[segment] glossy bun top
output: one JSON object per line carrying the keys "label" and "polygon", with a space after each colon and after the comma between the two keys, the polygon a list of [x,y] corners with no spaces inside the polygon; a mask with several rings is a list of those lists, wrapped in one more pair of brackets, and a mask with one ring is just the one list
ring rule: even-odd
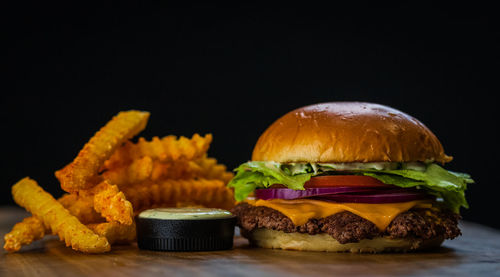
{"label": "glossy bun top", "polygon": [[440,142],[434,134],[422,123],[416,119],[398,110],[379,104],[356,102],[331,102],[306,106],[292,111],[286,114],[273,123],[259,138],[252,155],[253,161],[300,162],[330,163],[335,162],[434,162],[445,163],[451,161],[452,157],[446,155]]}

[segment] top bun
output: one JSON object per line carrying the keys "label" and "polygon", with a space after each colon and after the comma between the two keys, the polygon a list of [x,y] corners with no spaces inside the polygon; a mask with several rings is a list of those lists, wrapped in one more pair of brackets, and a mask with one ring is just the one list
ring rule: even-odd
{"label": "top bun", "polygon": [[416,119],[398,110],[378,104],[357,102],[333,102],[312,105],[300,108],[287,113],[272,124],[259,138],[252,155],[252,161],[272,161],[284,163],[297,162],[331,163],[344,162],[434,162],[445,163],[451,161],[452,157],[446,155],[440,142],[437,138],[426,126]]}

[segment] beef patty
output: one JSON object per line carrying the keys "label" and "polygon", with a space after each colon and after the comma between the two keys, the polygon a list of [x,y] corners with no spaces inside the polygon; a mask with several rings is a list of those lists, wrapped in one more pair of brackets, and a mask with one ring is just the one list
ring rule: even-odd
{"label": "beef patty", "polygon": [[406,238],[427,239],[439,237],[446,239],[452,239],[462,234],[458,227],[458,221],[460,216],[450,211],[443,210],[439,211],[427,209],[413,209],[400,214],[396,217],[384,231],[380,231],[373,223],[359,216],[347,211],[332,215],[325,218],[315,219],[310,219],[303,225],[297,226],[286,216],[280,212],[271,208],[262,206],[253,206],[246,203],[239,203],[232,211],[238,218],[237,224],[241,229],[243,235],[257,228],[265,228],[289,233],[293,232],[306,233],[312,235],[320,233],[328,233],[341,244],[357,242],[363,239],[370,239],[379,236],[388,236],[392,238]]}

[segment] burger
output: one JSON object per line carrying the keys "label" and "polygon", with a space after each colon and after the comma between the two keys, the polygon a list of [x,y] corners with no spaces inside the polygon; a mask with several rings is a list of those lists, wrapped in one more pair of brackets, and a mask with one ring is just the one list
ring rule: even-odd
{"label": "burger", "polygon": [[235,176],[227,185],[233,189],[237,203],[232,212],[236,215],[241,234],[257,247],[311,251],[356,252],[371,252],[410,251],[437,247],[446,239],[453,239],[461,234],[458,224],[460,207],[469,208],[464,193],[468,184],[474,182],[469,175],[443,169],[444,164],[451,161],[452,157],[445,154],[441,143],[427,127],[415,118],[396,109],[379,104],[355,102],[332,102],[306,106],[289,112],[270,125],[257,141],[252,154],[252,159],[235,169]]}

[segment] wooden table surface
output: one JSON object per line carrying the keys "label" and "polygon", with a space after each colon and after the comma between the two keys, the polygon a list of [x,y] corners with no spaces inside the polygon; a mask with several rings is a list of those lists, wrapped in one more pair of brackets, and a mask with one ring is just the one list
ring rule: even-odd
{"label": "wooden table surface", "polygon": [[[176,276],[317,276],[325,275],[356,276],[393,276],[397,275],[414,276],[500,276],[500,232],[487,227],[467,222],[461,222],[463,236],[457,239],[445,242],[444,246],[432,252],[397,254],[364,254],[307,252],[261,249],[249,247],[247,241],[240,237],[235,237],[235,249],[227,251],[203,252],[158,252],[138,250],[137,246],[115,246],[110,253],[89,255],[79,253],[67,248],[54,237],[48,237],[27,247],[23,248],[21,252],[8,254],[2,249],[0,255],[0,276],[157,276],[161,275]],[[27,214],[16,208],[5,207],[0,209],[0,237],[10,230],[13,224]]]}

